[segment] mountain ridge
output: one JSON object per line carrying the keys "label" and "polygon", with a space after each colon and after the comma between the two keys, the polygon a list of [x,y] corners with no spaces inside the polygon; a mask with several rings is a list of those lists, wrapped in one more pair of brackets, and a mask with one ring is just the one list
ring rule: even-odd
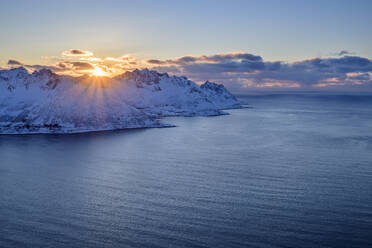
{"label": "mountain ridge", "polygon": [[171,126],[161,122],[161,118],[167,116],[205,116],[226,114],[221,110],[232,108],[240,108],[240,102],[222,85],[209,82],[199,85],[183,76],[179,77],[146,69],[130,71],[112,78],[83,76],[79,77],[66,76],[57,74],[48,69],[42,69],[29,73],[23,66],[8,70],[0,70],[0,134],[45,133],[71,133],[132,128]]}

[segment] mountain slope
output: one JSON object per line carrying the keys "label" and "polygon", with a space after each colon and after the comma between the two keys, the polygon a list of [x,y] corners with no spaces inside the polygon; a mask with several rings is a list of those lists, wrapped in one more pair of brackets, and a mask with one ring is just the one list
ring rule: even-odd
{"label": "mountain slope", "polygon": [[0,71],[0,133],[66,133],[131,128],[168,126],[158,121],[161,117],[170,116],[218,115],[223,114],[222,109],[239,107],[240,102],[221,85],[207,82],[200,86],[184,77],[171,76],[144,69],[125,73],[114,78],[94,77],[85,76],[77,78],[58,75],[46,69],[29,73],[23,67]]}

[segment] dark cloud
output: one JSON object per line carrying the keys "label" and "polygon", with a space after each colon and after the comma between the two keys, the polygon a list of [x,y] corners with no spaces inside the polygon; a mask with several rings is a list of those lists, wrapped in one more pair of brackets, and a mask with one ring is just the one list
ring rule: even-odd
{"label": "dark cloud", "polygon": [[89,51],[85,51],[78,49],[70,49],[72,50],[62,52],[62,56],[92,56],[93,54],[93,53]]}
{"label": "dark cloud", "polygon": [[94,69],[94,66],[92,64],[84,62],[66,62],[72,65],[75,70],[89,70]]}
{"label": "dark cloud", "polygon": [[87,62],[75,62],[67,61],[63,61],[56,64],[56,65],[59,69],[68,70],[91,70],[95,68],[93,65]]}
{"label": "dark cloud", "polygon": [[230,53],[207,56],[186,56],[174,59],[162,60],[147,60],[148,63],[154,65],[154,69],[181,75],[185,75],[196,81],[212,80],[226,84],[227,87],[238,89],[240,84],[240,89],[248,87],[296,87],[305,89],[314,87],[355,85],[368,84],[372,83],[371,77],[372,73],[372,61],[367,58],[356,56],[345,56],[338,58],[316,58],[293,62],[291,63],[279,61],[263,61],[262,57],[246,53]]}
{"label": "dark cloud", "polygon": [[262,61],[262,57],[246,53],[227,53],[225,54],[218,54],[210,56],[202,55],[204,56],[193,56],[189,55],[174,59],[162,60],[153,59],[147,60],[147,63],[155,65],[184,65],[198,63],[225,63],[227,64],[241,61],[252,62],[260,62]]}
{"label": "dark cloud", "polygon": [[240,62],[234,62],[212,63],[195,63],[191,64],[183,65],[183,70],[187,73],[223,73],[248,72],[252,72],[256,70],[264,70],[265,68],[265,63],[260,61],[256,62],[257,61],[250,61],[244,60]]}
{"label": "dark cloud", "polygon": [[319,58],[297,62],[294,64],[299,67],[297,68],[301,67],[308,70],[328,72],[348,73],[351,72],[372,72],[372,64],[371,60],[362,57],[354,56],[345,56],[340,58],[325,58],[323,59]]}
{"label": "dark cloud", "polygon": [[211,56],[206,56],[207,60],[213,61],[216,62],[222,62],[232,60],[238,60],[257,61],[262,61],[262,57],[246,53],[230,53],[226,54],[219,54]]}
{"label": "dark cloud", "polygon": [[7,64],[10,65],[23,65],[23,62],[22,62],[18,60],[13,59],[9,59]]}
{"label": "dark cloud", "polygon": [[78,49],[73,49],[69,51],[71,54],[78,55],[84,54],[86,53]]}
{"label": "dark cloud", "polygon": [[349,55],[353,54],[353,53],[347,50],[342,50],[336,54],[339,56]]}
{"label": "dark cloud", "polygon": [[56,66],[63,69],[67,69],[69,67],[68,64],[68,63],[63,62],[59,62],[59,64],[58,62]]}
{"label": "dark cloud", "polygon": [[147,60],[147,63],[151,64],[158,65],[166,64],[166,62],[164,61],[153,59],[149,59],[151,60]]}

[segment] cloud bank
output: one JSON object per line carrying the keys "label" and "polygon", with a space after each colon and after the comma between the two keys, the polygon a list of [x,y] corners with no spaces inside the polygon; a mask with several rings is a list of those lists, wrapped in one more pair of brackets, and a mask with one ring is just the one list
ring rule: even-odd
{"label": "cloud bank", "polygon": [[[224,83],[228,87],[237,91],[250,88],[261,89],[273,88],[280,89],[287,89],[310,90],[327,88],[328,89],[337,89],[341,90],[358,89],[363,90],[368,89],[372,90],[372,61],[367,58],[345,55],[341,57],[321,58],[313,58],[300,61],[291,62],[277,61],[264,61],[262,57],[247,53],[227,53],[208,56],[186,56],[174,59],[160,60],[151,59],[146,61],[150,66],[159,71],[185,75],[197,81],[211,80]],[[345,51],[341,51],[340,54],[345,54]]]}
{"label": "cloud bank", "polygon": [[277,61],[265,61],[261,56],[243,52],[233,52],[200,56],[188,55],[176,58],[162,59],[148,59],[140,61],[131,55],[125,55],[118,57],[107,57],[103,58],[93,57],[93,53],[77,49],[72,49],[63,53],[62,57],[58,58],[56,63],[48,65],[28,65],[14,59],[9,59],[8,67],[23,66],[32,70],[44,68],[48,68],[57,73],[77,76],[90,73],[90,71],[98,67],[110,75],[114,76],[138,68],[148,68],[176,75],[183,75],[197,82],[201,83],[208,80],[223,84],[235,93],[251,90],[341,90],[364,91],[372,91],[372,61],[368,58],[357,56],[351,56],[349,51],[343,50],[331,57],[313,58],[293,62]]}

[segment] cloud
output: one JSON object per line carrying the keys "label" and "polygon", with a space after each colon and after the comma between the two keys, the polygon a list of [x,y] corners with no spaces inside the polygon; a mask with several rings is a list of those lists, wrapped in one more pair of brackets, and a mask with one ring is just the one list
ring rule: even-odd
{"label": "cloud", "polygon": [[162,65],[167,63],[164,61],[159,60],[155,59],[149,59],[151,60],[147,60],[147,63],[151,65]]}
{"label": "cloud", "polygon": [[80,50],[81,49],[70,49],[72,50],[62,52],[62,56],[74,56],[78,57],[83,56],[93,56],[93,52]]}
{"label": "cloud", "polygon": [[72,61],[74,62],[68,61],[62,61],[64,62],[59,62],[57,65],[57,67],[65,69],[78,70],[76,71],[85,70],[91,70],[95,68],[91,63],[83,62],[79,62]]}
{"label": "cloud", "polygon": [[34,70],[48,69],[55,72],[59,72],[63,71],[62,69],[57,67],[58,66],[48,65],[39,65],[35,64],[37,65],[23,65],[24,67]]}
{"label": "cloud", "polygon": [[342,50],[339,52],[334,54],[334,55],[339,56],[350,55],[354,54],[354,53],[347,50]]}
{"label": "cloud", "polygon": [[13,59],[9,59],[7,63],[9,65],[23,65],[23,62],[22,62],[18,60]]}
{"label": "cloud", "polygon": [[331,53],[328,55],[333,56],[339,57],[347,55],[355,55],[355,52],[353,52],[345,49],[343,50],[342,50],[338,52]]}
{"label": "cloud", "polygon": [[76,70],[89,70],[94,69],[94,66],[92,64],[84,62],[70,62]]}
{"label": "cloud", "polygon": [[183,65],[199,63],[217,63],[240,62],[242,61],[247,62],[261,62],[263,57],[254,55],[248,53],[236,52],[231,53],[226,53],[207,56],[205,55],[199,56],[195,56],[189,55],[173,59],[162,60],[154,59],[150,59],[145,62],[151,65]]}
{"label": "cloud", "polygon": [[335,57],[320,57],[291,62],[279,61],[266,61],[261,56],[243,52],[232,52],[200,56],[190,55],[175,58],[161,59],[150,59],[139,61],[133,56],[128,54],[118,57],[105,57],[101,58],[92,56],[82,57],[70,57],[64,60],[60,59],[49,65],[25,65],[21,62],[16,60],[9,60],[8,66],[21,65],[33,70],[46,68],[58,73],[76,76],[87,74],[96,67],[100,68],[113,76],[139,68],[148,67],[155,70],[179,76],[183,75],[199,83],[209,80],[221,83],[234,92],[261,89],[286,89],[317,90],[321,89],[354,90],[372,90],[372,62],[369,58],[346,55]]}
{"label": "cloud", "polygon": [[229,53],[204,56],[192,56],[190,55],[178,58],[164,60],[150,59],[145,62],[153,68],[162,72],[172,72],[178,75],[185,75],[198,82],[209,80],[216,81],[224,84],[228,87],[237,90],[243,90],[249,88],[288,88],[309,89],[322,87],[341,88],[364,85],[372,88],[372,61],[367,58],[356,56],[350,56],[346,55],[338,58],[313,58],[300,61],[291,62],[277,61],[264,61],[261,56],[241,52],[239,53]]}
{"label": "cloud", "polygon": [[134,56],[128,54],[118,57],[107,57],[103,58],[95,57],[80,57],[76,59],[71,58],[70,60],[59,61],[54,65],[58,68],[58,72],[62,73],[76,76],[77,75],[89,74],[92,69],[99,68],[105,71],[110,75],[114,76],[125,72],[129,70],[133,70],[137,68],[142,67],[138,62]]}

